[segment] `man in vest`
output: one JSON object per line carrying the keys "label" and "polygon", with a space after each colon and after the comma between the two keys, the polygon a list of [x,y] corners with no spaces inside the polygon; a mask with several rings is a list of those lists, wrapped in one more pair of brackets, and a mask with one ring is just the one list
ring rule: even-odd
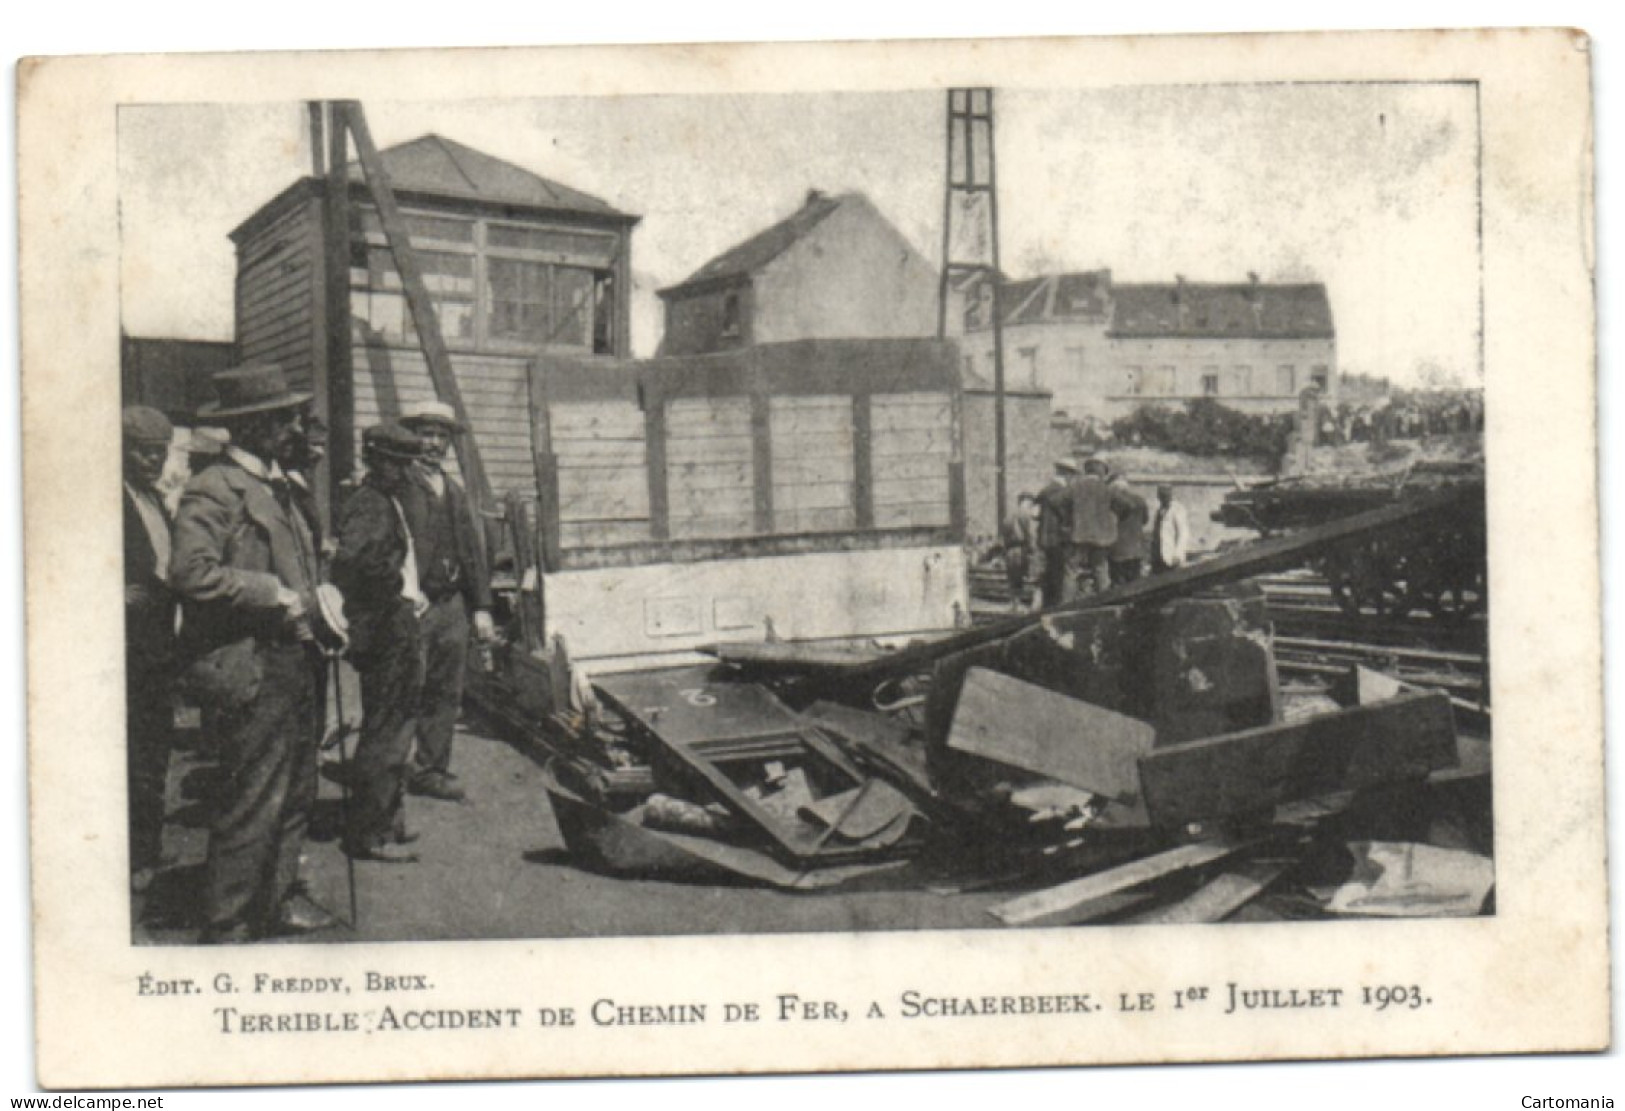
{"label": "man in vest", "polygon": [[136,893],[146,891],[161,864],[166,779],[173,732],[172,690],[177,603],[167,583],[171,556],[171,517],[157,486],[169,456],[173,430],[165,415],[145,406],[131,406],[122,412],[124,502],[123,506],[126,670],[126,723],[131,886]]}
{"label": "man in vest", "polygon": [[486,643],[494,637],[484,537],[463,487],[444,472],[444,461],[456,435],[464,431],[449,405],[438,402],[420,402],[407,406],[400,423],[418,435],[423,452],[413,480],[400,495],[414,545],[421,589],[429,604],[420,622],[423,668],[423,689],[417,724],[417,748],[408,789],[417,795],[449,801],[462,801],[466,795],[450,768],[454,728],[461,708],[471,618],[475,637]]}
{"label": "man in vest", "polygon": [[414,863],[418,857],[404,846],[415,838],[405,828],[402,804],[422,687],[418,616],[428,607],[419,592],[415,553],[400,500],[421,452],[417,435],[397,424],[387,423],[367,428],[362,437],[366,479],[347,500],[336,530],[337,547],[332,560],[333,581],[345,595],[345,614],[349,627],[349,659],[360,679],[363,718],[356,752],[346,775],[351,792],[343,842],[344,851],[354,859],[392,863]]}
{"label": "man in vest", "polygon": [[237,943],[272,934],[300,933],[333,925],[336,920],[310,899],[299,880],[300,857],[316,795],[322,708],[316,693],[322,658],[313,627],[318,576],[314,537],[277,460],[300,430],[309,393],[291,390],[279,366],[264,364],[238,367],[214,375],[217,399],[199,409],[199,422],[226,428],[231,437],[218,459],[190,480],[179,502],[169,580],[182,605],[180,655],[186,663],[185,677],[219,739],[224,773],[211,824],[203,897],[204,943]]}

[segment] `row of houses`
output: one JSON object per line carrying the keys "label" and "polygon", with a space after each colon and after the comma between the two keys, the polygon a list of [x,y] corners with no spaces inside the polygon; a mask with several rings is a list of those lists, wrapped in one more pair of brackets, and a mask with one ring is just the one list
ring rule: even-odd
{"label": "row of houses", "polygon": [[[1249,410],[1289,410],[1305,387],[1336,391],[1335,340],[1325,287],[1311,284],[1115,284],[1106,270],[1000,282],[975,277],[951,290],[948,331],[962,359],[967,508],[972,533],[992,527],[992,313],[996,298],[1004,326],[1010,489],[1034,488],[1045,477],[1051,405],[1074,416],[1110,416],[1148,400],[1173,403],[1205,395]],[[528,363],[538,353],[622,361],[631,357],[632,233],[640,219],[594,197],[441,136],[430,135],[380,152],[421,264],[494,490],[525,488],[534,480]],[[349,166],[347,271],[334,266],[323,217],[324,180],[302,177],[270,199],[230,233],[237,252],[235,359],[274,360],[349,428],[365,426],[435,394],[382,226],[359,166]],[[938,328],[939,272],[864,195],[812,192],[785,218],[699,267],[681,283],[658,291],[666,320],[659,356],[696,356],[801,340],[936,337]],[[226,358],[221,344],[196,346],[196,361],[174,347],[134,339],[125,345],[126,396],[178,410],[206,397],[206,375]],[[334,344],[328,321],[339,312],[349,317],[349,342]],[[354,446],[335,442],[340,458]]]}

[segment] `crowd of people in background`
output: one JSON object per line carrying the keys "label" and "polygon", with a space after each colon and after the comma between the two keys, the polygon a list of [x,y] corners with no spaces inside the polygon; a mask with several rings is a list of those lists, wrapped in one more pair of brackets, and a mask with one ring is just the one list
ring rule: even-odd
{"label": "crowd of people in background", "polygon": [[360,677],[361,719],[354,755],[324,769],[346,789],[342,850],[355,860],[408,865],[417,860],[405,814],[405,794],[456,803],[466,796],[450,763],[470,638],[486,643],[494,636],[483,534],[460,485],[443,468],[460,426],[449,406],[421,402],[363,434],[364,480],[343,499],[332,536],[325,535],[312,473],[326,452],[326,430],[310,411],[311,394],[294,389],[275,365],[248,365],[214,375],[215,399],[188,416],[198,427],[184,445],[188,473],[177,499],[165,474],[176,436],[165,414],[138,405],[123,412],[126,663],[131,890],[143,893],[172,861],[164,855],[166,788],[178,701],[199,707],[203,733],[221,768],[208,804],[209,838],[200,909],[202,943],[232,943],[323,929],[338,924],[300,880],[301,859],[318,790],[320,755],[343,655]]}

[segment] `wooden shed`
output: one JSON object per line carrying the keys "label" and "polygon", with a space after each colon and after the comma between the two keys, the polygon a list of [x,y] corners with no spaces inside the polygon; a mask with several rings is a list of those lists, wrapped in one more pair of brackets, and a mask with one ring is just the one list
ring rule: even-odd
{"label": "wooden shed", "polygon": [[[630,234],[639,217],[620,212],[603,201],[438,135],[430,135],[378,152],[417,256],[493,492],[535,488],[526,366],[537,353],[550,351],[605,358],[629,356]],[[341,481],[354,470],[358,428],[398,415],[405,403],[437,396],[374,199],[359,164],[350,161],[339,174],[300,178],[230,233],[237,249],[236,336],[239,359],[277,361],[297,384],[316,393],[315,407],[332,428],[332,482]],[[343,204],[325,205],[330,180],[345,182]],[[334,211],[343,214],[342,227],[330,231]],[[349,328],[329,328],[342,317]]]}

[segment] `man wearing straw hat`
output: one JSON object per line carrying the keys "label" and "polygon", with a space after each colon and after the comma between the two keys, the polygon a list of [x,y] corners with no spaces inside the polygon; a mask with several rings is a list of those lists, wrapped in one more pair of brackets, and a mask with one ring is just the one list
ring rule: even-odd
{"label": "man wearing straw hat", "polygon": [[424,453],[413,481],[400,495],[415,545],[421,589],[430,606],[422,616],[423,694],[418,717],[415,768],[408,785],[413,794],[449,801],[461,801],[466,795],[450,768],[454,730],[461,708],[471,617],[475,636],[485,643],[495,635],[490,614],[491,596],[482,536],[465,490],[442,469],[454,437],[463,430],[449,405],[435,401],[408,405],[400,422],[419,436]]}
{"label": "man wearing straw hat", "polygon": [[300,431],[309,393],[293,390],[275,364],[250,364],[215,374],[216,399],[199,409],[199,422],[228,429],[230,440],[216,460],[191,479],[179,501],[169,581],[182,603],[181,655],[186,664],[185,676],[219,738],[225,774],[211,824],[203,899],[204,943],[238,943],[273,934],[299,933],[335,925],[336,919],[311,900],[299,880],[300,855],[317,791],[317,758],[321,727],[317,680],[322,666],[316,628],[318,572],[313,536],[277,460]]}

